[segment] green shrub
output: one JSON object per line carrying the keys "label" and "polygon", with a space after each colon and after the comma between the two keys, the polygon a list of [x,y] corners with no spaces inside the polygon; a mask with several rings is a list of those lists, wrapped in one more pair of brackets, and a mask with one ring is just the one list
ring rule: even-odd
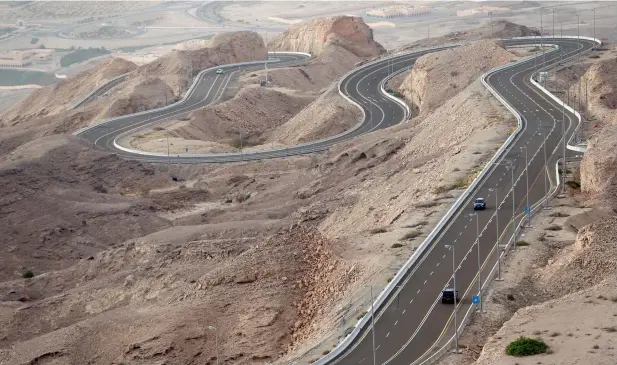
{"label": "green shrub", "polygon": [[512,342],[507,346],[506,351],[507,355],[519,357],[524,356],[529,356],[538,354],[545,353],[548,347],[544,341],[540,339],[534,339],[523,337],[521,337],[516,340]]}
{"label": "green shrub", "polygon": [[30,42],[32,44],[36,44],[39,40],[39,38],[33,37]]}
{"label": "green shrub", "polygon": [[404,246],[404,245],[399,243],[395,243],[391,245],[391,248],[400,248]]}
{"label": "green shrub", "polygon": [[28,270],[24,272],[22,276],[24,277],[22,278],[32,278],[34,277],[34,273],[30,270]]}
{"label": "green shrub", "polygon": [[322,352],[322,356],[323,354],[324,356],[329,354],[330,352],[330,350],[325,350]]}
{"label": "green shrub", "polygon": [[528,246],[530,245],[527,241],[521,240],[515,243],[516,246]]}

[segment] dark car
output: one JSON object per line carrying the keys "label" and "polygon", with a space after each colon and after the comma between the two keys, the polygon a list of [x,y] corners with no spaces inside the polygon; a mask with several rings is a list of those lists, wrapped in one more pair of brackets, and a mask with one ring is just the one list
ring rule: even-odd
{"label": "dark car", "polygon": [[[454,293],[454,289],[449,288],[442,290],[442,303],[445,304],[453,304],[455,303],[454,298],[455,297]],[[456,292],[456,302],[460,302],[460,299],[458,289]]]}
{"label": "dark car", "polygon": [[474,210],[482,210],[486,209],[486,203],[484,198],[477,198],[474,202]]}

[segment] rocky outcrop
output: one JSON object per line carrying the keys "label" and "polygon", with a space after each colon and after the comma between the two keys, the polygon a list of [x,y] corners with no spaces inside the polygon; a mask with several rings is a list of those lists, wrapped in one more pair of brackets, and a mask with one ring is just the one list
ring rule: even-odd
{"label": "rocky outcrop", "polygon": [[321,18],[299,24],[292,27],[288,30],[275,38],[270,44],[270,49],[290,51],[306,52],[316,56],[321,56],[328,45],[335,45],[343,48],[359,57],[370,57],[379,55],[385,52],[385,48],[373,40],[373,30],[360,17],[342,16],[333,17]]}
{"label": "rocky outcrop", "polygon": [[164,80],[178,97],[187,86],[189,73],[195,75],[201,70],[219,65],[259,60],[264,60],[266,56],[266,49],[264,41],[256,32],[246,31],[239,31],[216,34],[210,41],[207,47],[198,50],[182,51],[174,51],[152,62],[140,67],[129,78],[143,78],[156,76]]}
{"label": "rocky outcrop", "polygon": [[485,72],[495,67],[509,62],[514,56],[503,48],[502,43],[488,40],[453,49],[426,55],[419,58],[416,62],[412,70],[401,83],[399,90],[404,97],[419,107],[421,112],[430,111],[435,109],[442,105],[444,101],[448,100],[481,76]]}
{"label": "rocky outcrop", "polygon": [[[580,168],[582,192],[594,196],[601,196],[603,201],[610,204],[617,203],[617,188],[616,184],[617,164],[617,126],[614,122],[617,115],[617,59],[613,58],[593,63],[582,77],[582,83],[587,86],[588,95],[586,105],[588,117],[592,119],[593,127],[592,131],[593,135],[589,140],[588,149],[583,158]],[[578,88],[572,86],[571,91],[576,95]]]}
{"label": "rocky outcrop", "polygon": [[617,191],[616,187],[617,161],[617,125],[607,125],[600,132],[589,141],[588,146],[588,150],[584,155],[580,165],[581,187],[581,191],[592,196],[609,195],[613,196]]}
{"label": "rocky outcrop", "polygon": [[238,144],[241,136],[245,147],[249,144],[253,145],[263,141],[263,136],[290,119],[312,101],[312,97],[302,96],[257,86],[250,86],[240,90],[238,94],[232,99],[222,103],[205,107],[194,111],[189,114],[189,124],[174,131],[177,136],[190,139],[198,139],[206,141],[217,141],[223,139],[232,140],[232,144]]}

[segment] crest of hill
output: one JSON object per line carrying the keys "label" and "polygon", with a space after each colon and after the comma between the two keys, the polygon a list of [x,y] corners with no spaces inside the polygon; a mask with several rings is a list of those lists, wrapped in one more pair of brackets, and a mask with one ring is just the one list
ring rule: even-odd
{"label": "crest of hill", "polygon": [[91,69],[81,73],[74,77],[68,78],[55,84],[44,87],[35,91],[19,103],[5,113],[2,118],[3,125],[12,125],[26,119],[44,117],[56,114],[65,111],[76,101],[82,98],[93,90],[99,85],[119,75],[135,70],[138,67],[133,63],[121,58],[112,58],[97,66]]}
{"label": "crest of hill", "polygon": [[411,72],[407,73],[399,88],[404,97],[419,107],[422,113],[434,110],[442,105],[444,101],[451,98],[464,88],[476,80],[485,72],[493,68],[507,63],[515,57],[514,55],[503,48],[503,44],[498,41],[486,40],[468,45],[425,55],[417,60]]}
{"label": "crest of hill", "polygon": [[315,56],[320,56],[325,53],[327,46],[332,45],[338,46],[359,57],[372,57],[385,53],[384,47],[373,39],[373,31],[360,17],[342,16],[336,16],[316,19],[296,25],[278,36],[270,42],[270,48],[277,50],[293,51],[310,53]]}
{"label": "crest of hill", "polygon": [[425,39],[415,42],[397,49],[396,52],[410,50],[420,47],[424,47],[431,46],[454,43],[464,41],[474,41],[484,39],[506,38],[528,36],[537,36],[541,34],[538,30],[504,20],[497,20],[499,21],[487,22],[480,27],[468,30],[451,32],[443,36]]}

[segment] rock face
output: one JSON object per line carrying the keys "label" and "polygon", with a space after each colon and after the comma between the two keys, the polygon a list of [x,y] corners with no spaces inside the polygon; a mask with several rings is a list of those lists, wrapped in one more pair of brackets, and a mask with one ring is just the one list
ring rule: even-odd
{"label": "rock face", "polygon": [[174,132],[181,137],[209,141],[216,141],[222,139],[239,139],[241,135],[245,144],[254,144],[260,142],[263,134],[268,132],[286,122],[312,101],[310,97],[297,96],[270,89],[257,86],[245,87],[232,99],[223,103],[205,107],[194,111],[189,114],[190,121],[187,126],[182,127]]}
{"label": "rock face", "polygon": [[581,185],[581,191],[592,196],[605,195],[608,199],[610,195],[614,200],[617,189],[615,188],[617,169],[617,125],[608,125],[589,141],[588,150],[584,155],[580,165]]}
{"label": "rock face", "polygon": [[486,40],[466,46],[422,56],[416,62],[412,70],[402,82],[398,89],[405,98],[418,106],[421,112],[431,111],[442,105],[444,100],[448,100],[487,71],[495,67],[509,62],[514,56],[503,48],[500,42]]}
{"label": "rock face", "polygon": [[277,50],[304,52],[310,53],[316,56],[321,56],[328,45],[334,45],[339,46],[360,57],[369,57],[376,56],[385,52],[385,48],[373,40],[373,30],[359,17],[341,16],[335,17],[321,18],[293,26],[288,30],[275,38],[270,44],[271,48]]}
{"label": "rock face", "polygon": [[[585,154],[580,166],[581,178],[581,190],[585,193],[595,196],[601,195],[604,201],[610,203],[617,202],[617,187],[615,187],[615,178],[617,171],[617,125],[613,124],[617,115],[617,59],[613,58],[594,63],[582,77],[583,84],[587,84],[588,96],[587,109],[594,119],[593,123],[597,126],[597,131],[589,141],[588,150]],[[576,94],[579,90],[574,87],[571,91]]]}
{"label": "rock face", "polygon": [[266,56],[266,49],[264,41],[257,33],[248,31],[240,31],[216,34],[209,42],[205,48],[189,51],[175,51],[141,67],[129,77],[134,78],[144,78],[158,76],[170,87],[177,97],[188,85],[188,74],[196,75],[200,70],[219,65],[257,60],[264,60]]}

